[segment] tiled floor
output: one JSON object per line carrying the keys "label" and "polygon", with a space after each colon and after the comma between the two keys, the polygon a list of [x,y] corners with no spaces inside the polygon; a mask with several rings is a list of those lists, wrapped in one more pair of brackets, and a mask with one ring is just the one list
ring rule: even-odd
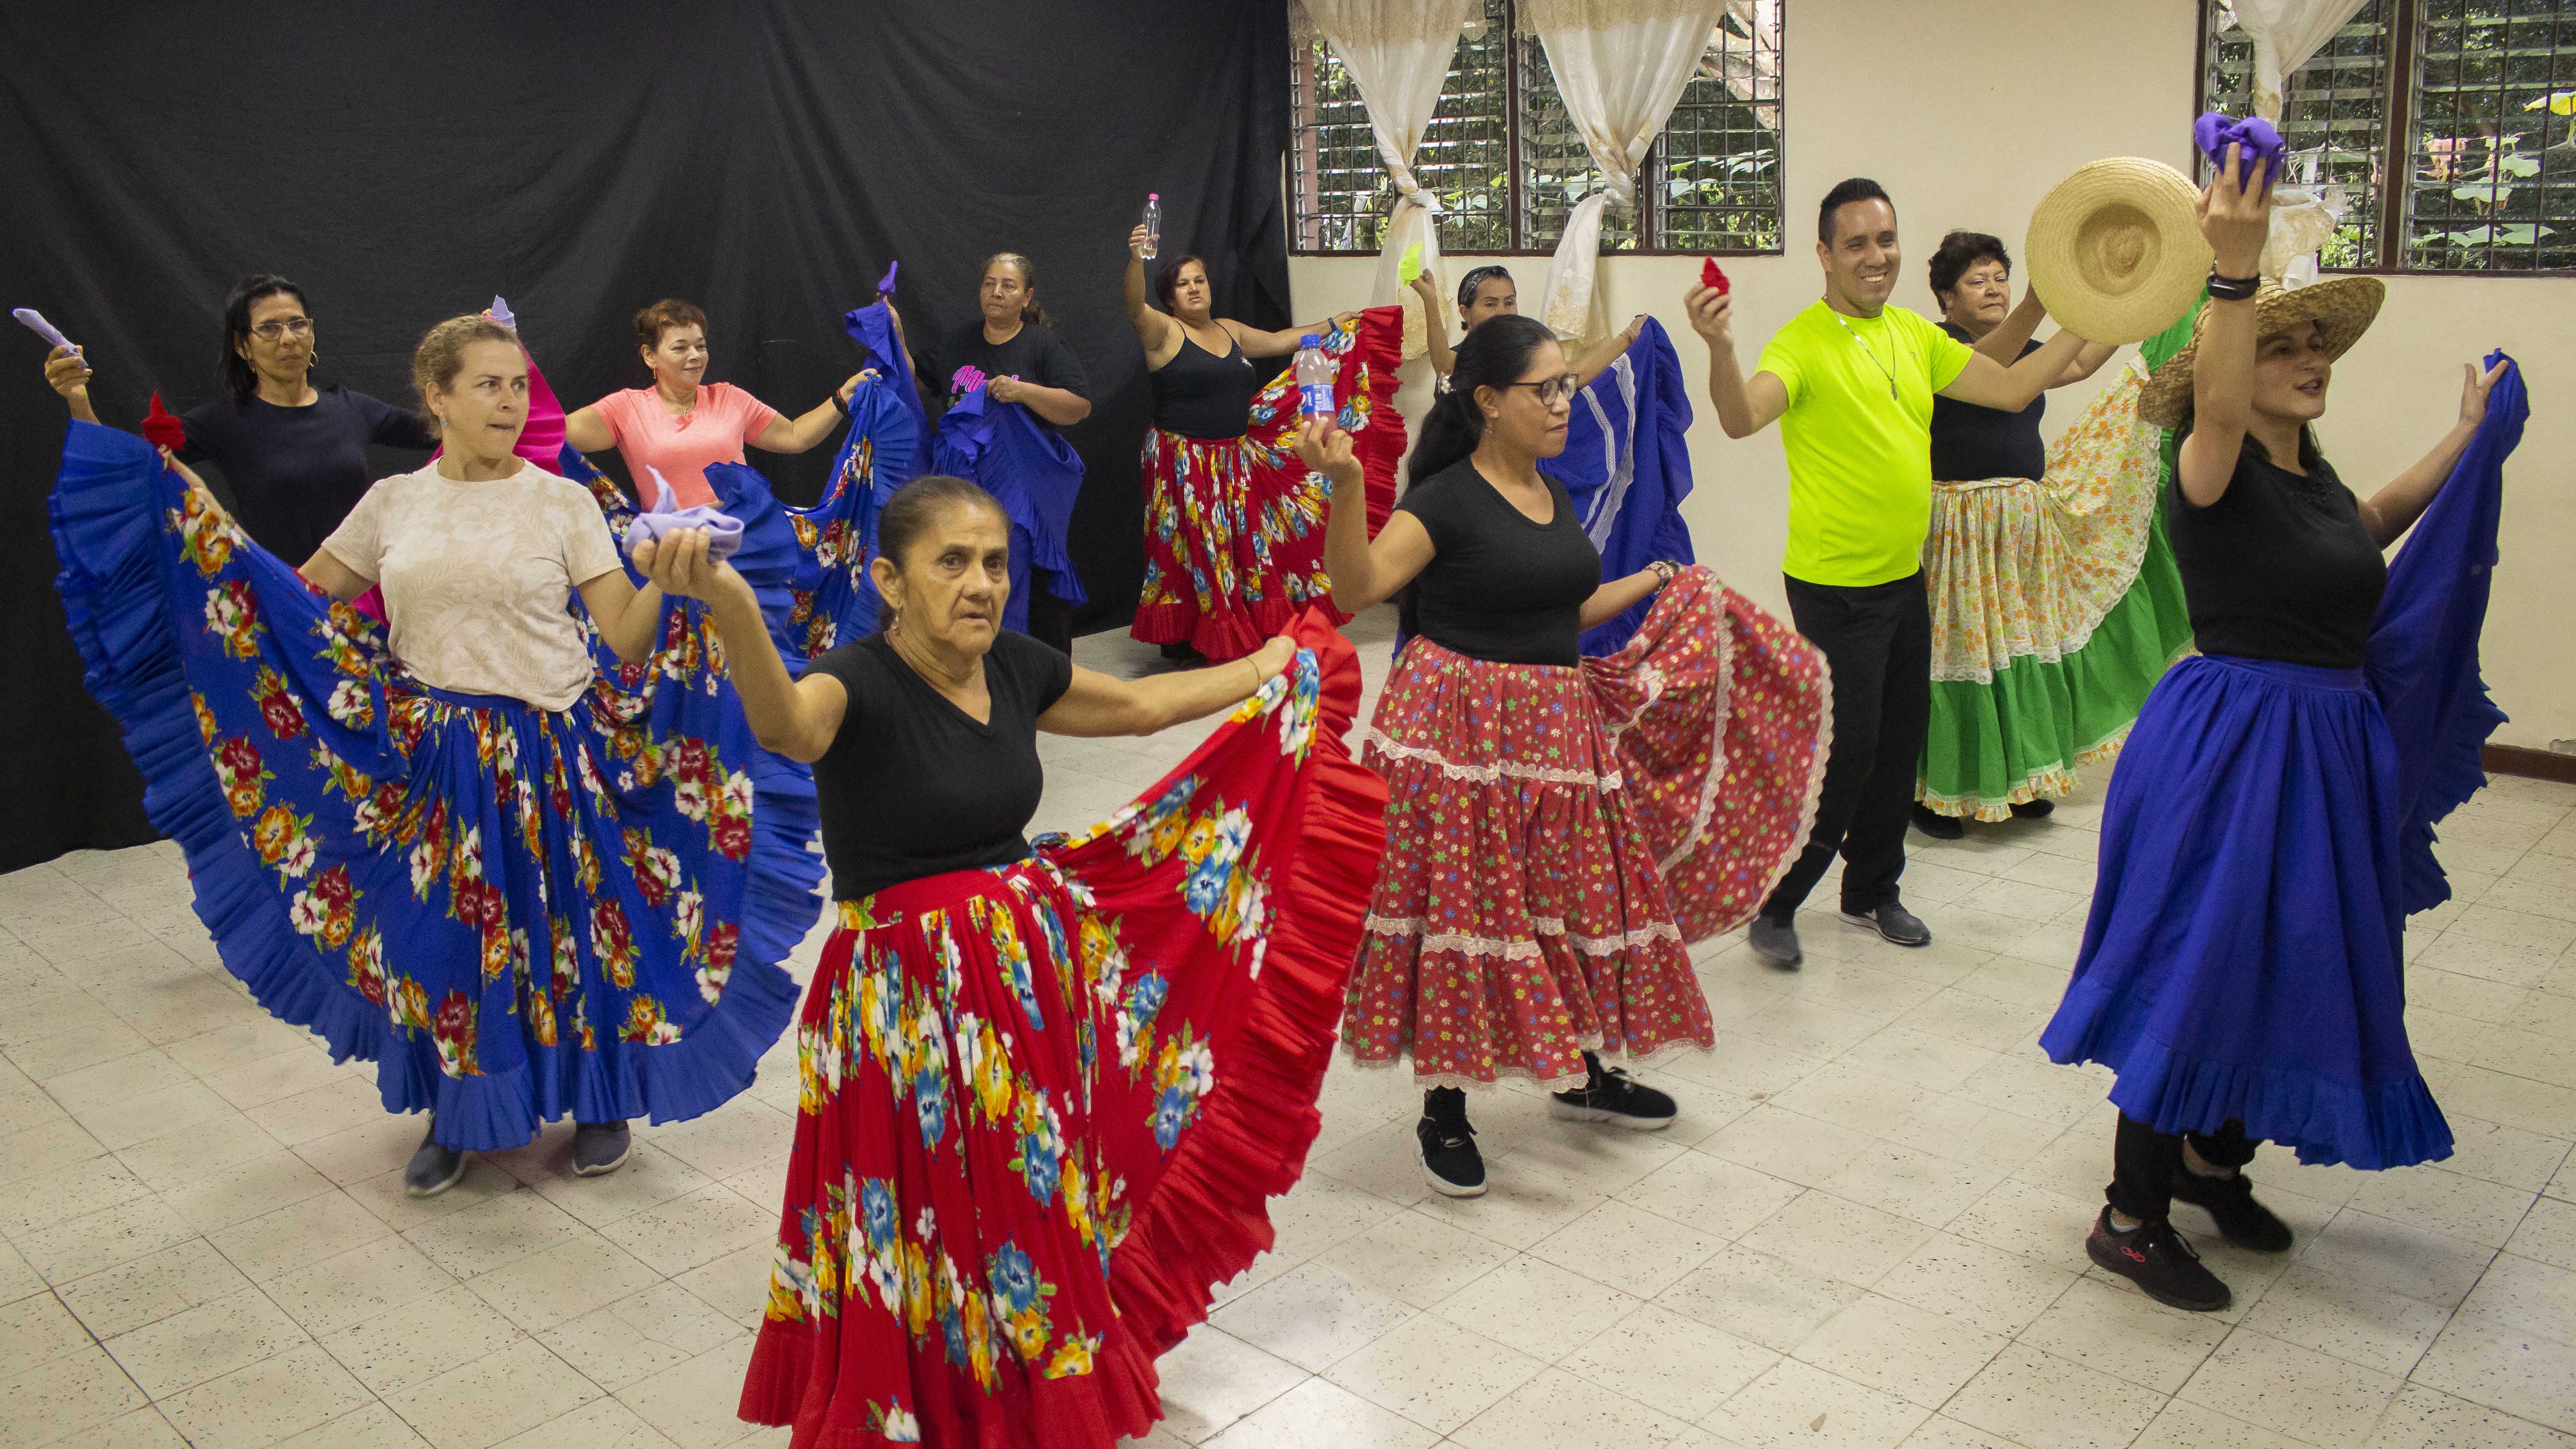
{"label": "tiled floor", "polygon": [[[2239,1301],[2219,1317],[2168,1312],[2089,1268],[2079,1245],[2108,1169],[2102,1075],[2047,1065],[2031,1041],[2072,960],[2091,875],[2098,794],[1948,847],[1917,840],[1906,892],[1941,938],[1930,950],[1901,951],[1809,912],[1805,970],[1771,973],[1730,937],[1698,956],[1723,1035],[1717,1051],[1662,1074],[1684,1109],[1672,1131],[1644,1137],[1556,1124],[1535,1095],[1508,1090],[1473,1103],[1495,1190],[1466,1204],[1427,1195],[1410,1149],[1415,1100],[1401,1079],[1335,1070],[1308,1178],[1276,1207],[1280,1249],[1228,1288],[1212,1320],[1164,1362],[1167,1423],[1148,1443],[1236,1449],[1708,1449],[1718,1445],[2111,1446],[2576,1446],[2576,789],[2500,779],[2444,829],[2459,901],[2419,920],[2409,937],[2413,1038],[2461,1144],[2448,1163],[2373,1176],[2261,1157],[2253,1173],[2300,1235],[2293,1254],[2267,1260],[2199,1241]],[[248,1002],[213,958],[167,846],[65,859],[0,881],[0,1444],[201,1447],[711,1445],[747,1439],[731,1411],[759,1307],[796,1093],[792,1055],[773,1055],[753,1092],[706,1119],[647,1131],[628,1170],[591,1182],[563,1176],[569,1128],[477,1165],[459,1190],[424,1205],[402,1198],[397,1174],[420,1125],[381,1113],[366,1066],[339,1067]],[[1046,828],[1082,823],[1152,782],[1201,732],[1147,742],[1050,742]],[[1133,672],[1151,653],[1109,636],[1082,645],[1086,663]],[[1384,673],[1387,623],[1361,623],[1372,682]]]}

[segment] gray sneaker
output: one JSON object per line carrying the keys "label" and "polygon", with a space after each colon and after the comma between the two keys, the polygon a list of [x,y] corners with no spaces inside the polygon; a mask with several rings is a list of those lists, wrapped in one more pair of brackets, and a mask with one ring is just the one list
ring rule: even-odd
{"label": "gray sneaker", "polygon": [[436,1196],[453,1187],[467,1171],[467,1155],[463,1150],[449,1147],[434,1140],[435,1122],[433,1114],[430,1128],[404,1170],[405,1195],[416,1199]]}
{"label": "gray sneaker", "polygon": [[1783,969],[1797,968],[1803,960],[1802,949],[1793,921],[1775,922],[1766,916],[1757,916],[1748,930],[1748,944],[1755,955],[1771,966]]}
{"label": "gray sneaker", "polygon": [[1918,947],[1929,945],[1933,935],[1923,922],[1900,904],[1891,901],[1866,912],[1859,912],[1845,907],[1841,915],[1846,922],[1874,931],[1890,942],[1901,946]]}
{"label": "gray sneaker", "polygon": [[627,1121],[620,1120],[612,1123],[578,1123],[574,1139],[572,1157],[575,1174],[586,1177],[604,1175],[615,1171],[624,1165],[631,1151],[631,1136]]}

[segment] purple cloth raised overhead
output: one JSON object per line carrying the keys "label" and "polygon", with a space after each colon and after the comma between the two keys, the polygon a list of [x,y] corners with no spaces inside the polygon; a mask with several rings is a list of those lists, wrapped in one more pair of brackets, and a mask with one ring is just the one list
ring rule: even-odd
{"label": "purple cloth raised overhead", "polygon": [[2194,140],[2198,149],[2223,170],[2226,164],[2226,149],[2231,144],[2242,145],[2244,155],[2262,158],[2267,164],[2267,179],[2275,179],[2286,149],[2284,140],[2269,121],[2260,116],[2251,116],[2239,121],[2215,111],[2200,115],[2194,126]]}

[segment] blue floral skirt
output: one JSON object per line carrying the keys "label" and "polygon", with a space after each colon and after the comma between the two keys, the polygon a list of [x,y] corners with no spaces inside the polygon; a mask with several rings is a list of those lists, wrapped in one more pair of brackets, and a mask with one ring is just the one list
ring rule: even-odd
{"label": "blue floral skirt", "polygon": [[[699,606],[674,608],[654,659],[625,666],[590,632],[601,670],[588,693],[564,712],[430,687],[403,670],[372,619],[314,593],[290,567],[256,546],[132,435],[74,422],[50,509],[62,597],[92,693],[115,714],[145,784],[148,815],[186,851],[198,910],[228,967],[274,1015],[323,1036],[335,1060],[373,1059],[388,1110],[434,1109],[440,1142],[485,1151],[524,1144],[545,1120],[680,1120],[712,1110],[743,1090],[794,1012],[797,988],[779,964],[820,913],[814,789],[807,770],[757,747]],[[765,492],[729,501],[761,521],[755,540],[789,537]],[[754,548],[743,562],[782,601],[785,563]]]}

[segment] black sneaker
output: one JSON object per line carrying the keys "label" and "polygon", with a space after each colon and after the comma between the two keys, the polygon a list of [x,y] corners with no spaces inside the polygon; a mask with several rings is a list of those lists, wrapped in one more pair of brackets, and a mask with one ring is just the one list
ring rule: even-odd
{"label": "black sneaker", "polygon": [[2009,806],[2012,816],[2017,819],[2044,819],[2053,813],[2054,805],[2053,801],[2045,799],[2039,799]]}
{"label": "black sneaker", "polygon": [[1929,945],[1933,935],[1921,920],[1896,902],[1891,901],[1868,911],[1857,911],[1847,906],[1842,911],[1842,917],[1846,922],[1873,930],[1892,943],[1902,946],[1919,947]]}
{"label": "black sneaker", "polygon": [[1473,1140],[1475,1132],[1466,1117],[1462,1092],[1456,1089],[1436,1089],[1426,1094],[1425,1113],[1417,1125],[1417,1142],[1429,1186],[1442,1195],[1455,1198],[1482,1196],[1486,1190],[1486,1175],[1481,1155]]}
{"label": "black sneaker", "polygon": [[1963,838],[1965,831],[1964,821],[1958,817],[1942,814],[1920,803],[1913,805],[1911,817],[1913,828],[1929,837],[1944,840],[1955,840]]}
{"label": "black sneaker", "polygon": [[1567,1120],[1608,1123],[1633,1130],[1650,1131],[1669,1128],[1677,1113],[1677,1103],[1667,1094],[1636,1082],[1622,1069],[1613,1067],[1596,1069],[1584,1085],[1573,1090],[1551,1094],[1549,1102],[1550,1115]]}
{"label": "black sneaker", "polygon": [[1798,967],[1802,961],[1802,949],[1793,921],[1775,921],[1768,917],[1758,915],[1750,924],[1747,938],[1750,948],[1757,958],[1776,968],[1789,969]]}
{"label": "black sneaker", "polygon": [[609,1174],[623,1166],[631,1150],[631,1133],[627,1122],[621,1120],[607,1123],[578,1123],[574,1139],[572,1157],[575,1174],[585,1177]]}
{"label": "black sneaker", "polygon": [[2197,1254],[2166,1221],[2150,1220],[2125,1233],[2111,1226],[2109,1209],[2104,1207],[2086,1241],[2087,1256],[2103,1269],[2131,1279],[2146,1295],[2169,1306],[2192,1312],[2213,1312],[2227,1308],[2233,1298],[2229,1288],[2203,1265]]}
{"label": "black sneaker", "polygon": [[2201,1207],[2211,1215],[2227,1243],[2263,1254],[2285,1252],[2292,1246],[2293,1234],[2288,1224],[2253,1198],[2251,1181],[2241,1171],[2224,1178],[2198,1174],[2185,1167],[2176,1171],[2172,1187],[2172,1198]]}
{"label": "black sneaker", "polygon": [[410,1198],[426,1198],[438,1195],[450,1189],[460,1180],[467,1170],[467,1155],[464,1151],[440,1144],[434,1138],[434,1114],[429,1130],[407,1165],[404,1174],[405,1193]]}

